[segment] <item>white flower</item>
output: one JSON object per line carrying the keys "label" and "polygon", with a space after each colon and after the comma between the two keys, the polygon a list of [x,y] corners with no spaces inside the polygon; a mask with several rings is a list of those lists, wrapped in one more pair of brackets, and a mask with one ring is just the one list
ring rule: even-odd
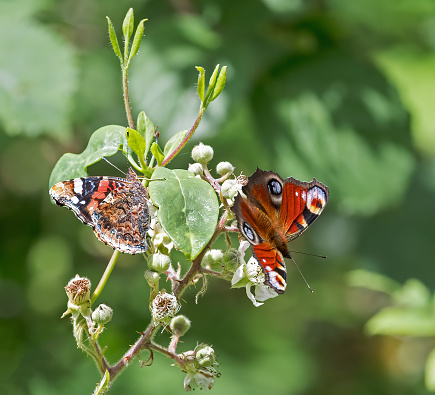
{"label": "white flower", "polygon": [[[235,272],[231,282],[233,288],[246,287],[246,292],[248,297],[256,307],[262,305],[265,300],[278,296],[277,292],[268,286],[264,285],[265,277],[261,267],[256,259],[252,256],[246,263],[244,259],[246,249],[249,247],[249,242],[245,241],[241,241],[239,248],[239,256],[242,263]],[[255,286],[255,297],[251,290],[251,286]]]}
{"label": "white flower", "polygon": [[156,248],[160,245],[166,248],[169,254],[174,247],[174,243],[164,230],[157,218],[157,209],[151,202],[148,206],[149,213],[150,219],[151,217],[148,233],[151,238],[151,242]]}
{"label": "white flower", "polygon": [[241,190],[243,186],[244,185],[238,182],[239,181],[232,179],[230,179],[223,182],[221,187],[221,191],[222,195],[223,196],[227,199],[232,200]]}
{"label": "white flower", "polygon": [[189,391],[194,390],[197,386],[202,390],[209,390],[213,387],[214,383],[214,374],[206,369],[201,369],[201,367],[198,371],[194,372],[189,372],[186,376],[184,380],[184,390]]}

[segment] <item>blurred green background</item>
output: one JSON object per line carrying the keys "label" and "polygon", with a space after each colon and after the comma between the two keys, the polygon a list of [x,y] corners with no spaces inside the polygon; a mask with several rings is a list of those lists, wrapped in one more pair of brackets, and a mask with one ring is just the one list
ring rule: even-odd
{"label": "blurred green background", "polygon": [[[432,351],[435,321],[432,291],[435,287],[434,248],[435,136],[435,2],[431,0],[241,0],[101,1],[79,0],[0,0],[0,210],[2,229],[0,243],[0,390],[1,394],[90,394],[99,377],[92,361],[76,348],[68,319],[59,320],[67,305],[63,286],[78,272],[97,284],[112,250],[95,239],[90,228],[81,224],[70,211],[51,205],[48,194],[48,180],[52,167],[64,152],[82,152],[93,130],[108,124],[126,125],[118,61],[109,46],[106,15],[111,17],[119,34],[124,14],[133,6],[136,19],[148,18],[142,46],[130,69],[130,94],[135,115],[144,110],[161,131],[161,141],[192,125],[198,111],[195,65],[201,65],[211,72],[217,63],[228,66],[227,85],[222,95],[210,107],[194,139],[214,146],[215,156],[212,166],[225,159],[249,176],[258,167],[309,181],[313,176],[330,187],[330,202],[320,220],[302,237],[291,244],[291,249],[327,255],[327,260],[295,255],[315,294],[311,294],[290,262],[287,293],[255,309],[243,289],[231,290],[228,283],[212,279],[206,294],[195,306],[193,289],[184,295],[182,311],[193,323],[178,351],[191,350],[198,342],[212,343],[219,357],[221,375],[212,391],[216,394],[424,394],[435,385],[424,381],[425,362]],[[144,260],[140,257],[122,256],[100,300],[115,308],[114,318],[101,338],[109,360],[116,361],[150,320]],[[151,367],[140,368],[136,361],[115,383],[111,393],[183,393],[183,374],[159,354]],[[120,176],[110,166],[101,164],[90,168],[91,174]],[[171,166],[187,168],[192,141]],[[128,166],[122,156],[113,160],[125,171]],[[162,333],[157,340],[167,345],[168,336]],[[374,272],[386,277],[369,277]]]}

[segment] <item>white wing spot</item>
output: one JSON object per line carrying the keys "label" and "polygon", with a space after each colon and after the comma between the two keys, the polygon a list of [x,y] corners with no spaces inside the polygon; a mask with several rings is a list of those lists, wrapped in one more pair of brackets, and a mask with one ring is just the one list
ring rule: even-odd
{"label": "white wing spot", "polygon": [[77,196],[73,196],[71,199],[71,202],[76,205],[79,203],[79,198],[78,200]]}
{"label": "white wing spot", "polygon": [[74,192],[77,194],[82,195],[83,191],[83,183],[81,179],[79,178],[75,179],[74,180]]}

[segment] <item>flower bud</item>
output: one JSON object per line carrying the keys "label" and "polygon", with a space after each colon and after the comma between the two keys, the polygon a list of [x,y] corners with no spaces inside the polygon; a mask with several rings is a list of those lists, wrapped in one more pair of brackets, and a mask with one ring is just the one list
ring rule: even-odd
{"label": "flower bud", "polygon": [[213,153],[213,149],[211,146],[205,145],[201,143],[192,149],[192,157],[195,162],[197,162],[203,165],[205,165],[211,161],[213,157],[214,151]]}
{"label": "flower bud", "polygon": [[242,185],[237,182],[237,181],[233,179],[229,179],[229,180],[224,181],[221,187],[221,191],[222,195],[223,196],[227,199],[233,199],[236,194],[241,190],[242,186]]}
{"label": "flower bud", "polygon": [[229,162],[225,162],[227,161],[218,163],[217,167],[216,168],[217,173],[222,176],[227,174],[229,173],[233,173],[234,169],[234,166]]}
{"label": "flower bud", "polygon": [[92,315],[92,319],[95,323],[103,325],[107,323],[112,319],[113,315],[113,309],[105,304],[101,304],[93,311]]}
{"label": "flower bud", "polygon": [[78,306],[82,304],[86,303],[90,301],[91,291],[91,284],[90,280],[84,277],[81,277],[77,274],[74,278],[70,280],[68,284],[65,288],[69,301],[70,302]]}
{"label": "flower bud", "polygon": [[171,319],[170,327],[171,331],[175,334],[179,336],[183,336],[190,328],[191,324],[191,322],[188,318],[183,315],[179,315]]}
{"label": "flower bud", "polygon": [[153,254],[152,258],[149,260],[148,265],[149,269],[158,273],[166,272],[165,271],[169,268],[171,261],[170,257],[167,255],[158,252],[155,254]]}
{"label": "flower bud", "polygon": [[222,251],[222,250],[217,249],[213,249],[207,251],[203,258],[202,263],[204,267],[208,267],[213,268],[221,266],[223,262],[224,255]]}
{"label": "flower bud", "polygon": [[195,351],[196,351],[196,359],[199,365],[203,367],[209,367],[213,365],[216,361],[215,353],[213,348],[207,345],[199,345]]}
{"label": "flower bud", "polygon": [[80,314],[84,317],[89,318],[90,314],[90,310],[91,302],[90,298],[91,296],[91,283],[89,279],[77,275],[72,279],[71,279],[65,288],[67,295],[69,300],[67,305],[68,309],[63,313],[62,317],[66,316],[67,314],[71,313],[73,318],[76,319]]}
{"label": "flower bud", "polygon": [[200,177],[203,173],[203,168],[201,164],[199,163],[195,163],[193,164],[189,164],[188,171],[192,173],[196,176],[199,175]]}
{"label": "flower bud", "polygon": [[145,278],[150,287],[152,288],[158,285],[160,276],[158,273],[152,270],[147,270],[144,275]]}
{"label": "flower bud", "polygon": [[174,294],[169,294],[164,291],[162,291],[153,299],[152,304],[151,311],[154,323],[157,324],[163,323],[161,324],[168,325],[172,319],[178,311],[180,307],[177,299]]}
{"label": "flower bud", "polygon": [[226,270],[231,273],[234,273],[240,263],[238,250],[234,248],[231,248],[226,251],[225,251],[223,259],[223,265],[225,269]]}

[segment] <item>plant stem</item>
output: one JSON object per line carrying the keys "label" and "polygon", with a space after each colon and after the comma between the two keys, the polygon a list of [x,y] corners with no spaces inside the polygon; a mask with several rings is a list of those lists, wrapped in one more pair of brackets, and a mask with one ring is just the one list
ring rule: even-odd
{"label": "plant stem", "polygon": [[183,364],[183,360],[176,354],[168,349],[165,348],[153,342],[152,341],[149,345],[150,350],[151,349],[159,352],[174,360],[174,362],[178,363],[179,364]]}
{"label": "plant stem", "polygon": [[203,116],[206,109],[201,106],[200,111],[192,127],[189,132],[185,137],[180,144],[169,156],[164,159],[161,165],[162,166],[164,166],[168,164],[181,150],[187,143],[192,136],[196,130]]}
{"label": "plant stem", "polygon": [[218,225],[213,235],[207,245],[196,258],[192,261],[192,265],[187,273],[181,281],[177,282],[173,288],[173,292],[175,296],[179,299],[184,291],[196,275],[201,272],[201,263],[204,256],[207,251],[214,241],[220,234],[227,220],[228,216],[228,212],[226,210],[221,217],[219,221]]}
{"label": "plant stem", "polygon": [[122,75],[123,93],[125,108],[129,128],[134,129],[135,129],[135,127],[133,119],[131,110],[129,97],[128,92],[128,81],[127,76],[128,72],[128,68],[124,66],[122,66]]}
{"label": "plant stem", "polygon": [[110,376],[110,382],[112,382],[128,365],[131,360],[142,350],[146,348],[151,348],[151,340],[159,326],[155,326],[152,324],[150,324],[145,331],[141,336],[136,342],[124,355],[114,366],[108,368]]}
{"label": "plant stem", "polygon": [[113,269],[120,254],[121,253],[117,250],[116,249],[113,253],[111,258],[99,282],[99,283],[94,292],[91,299],[91,304],[95,302],[95,301],[101,293],[104,288],[104,287],[108,280]]}

